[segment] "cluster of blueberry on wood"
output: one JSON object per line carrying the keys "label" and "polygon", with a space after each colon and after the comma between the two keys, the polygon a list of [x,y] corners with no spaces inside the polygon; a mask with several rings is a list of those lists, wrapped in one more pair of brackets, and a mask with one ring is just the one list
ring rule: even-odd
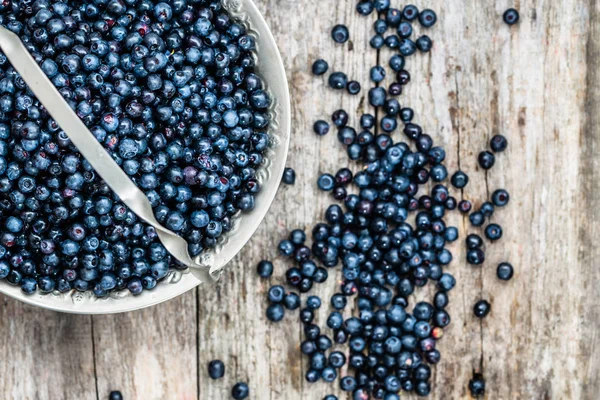
{"label": "cluster of blueberry on wood", "polygon": [[[233,19],[218,0],[88,0],[84,1],[4,0],[0,2],[0,24],[17,34],[60,93],[120,166],[147,195],[158,221],[187,240],[192,257],[215,245],[219,237],[231,229],[234,214],[254,208],[256,193],[262,189],[256,177],[269,141],[269,97],[260,78],[255,73],[255,40],[240,23]],[[127,289],[135,295],[155,287],[171,267],[180,268],[158,240],[155,230],[130,211],[97,175],[5,58],[0,54],[0,278],[20,287],[25,293],[83,291],[92,290],[98,297],[107,296],[111,291]]]}
{"label": "cluster of blueberry on wood", "polygon": [[[281,321],[287,312],[299,308],[305,336],[300,348],[309,359],[306,381],[335,381],[342,366],[348,364],[353,374],[339,378],[341,390],[352,392],[354,399],[380,398],[388,400],[399,399],[399,390],[414,391],[422,397],[430,393],[431,366],[441,360],[436,345],[450,321],[446,308],[449,303],[448,293],[456,284],[454,277],[443,269],[453,260],[445,245],[458,239],[458,228],[447,226],[444,219],[447,212],[457,209],[468,215],[473,226],[482,226],[496,208],[508,205],[509,193],[500,188],[473,213],[471,201],[464,199],[457,201],[443,183],[449,176],[444,164],[445,151],[413,121],[415,112],[407,107],[402,108],[396,98],[410,81],[410,73],[404,69],[406,58],[416,53],[430,51],[433,41],[425,34],[412,42],[413,24],[417,20],[423,28],[430,28],[438,20],[435,12],[410,5],[401,10],[391,7],[389,0],[364,0],[357,3],[356,10],[363,15],[377,14],[370,46],[377,50],[385,46],[395,51],[388,63],[396,79],[386,88],[379,85],[386,79],[386,69],[379,65],[370,68],[370,76],[373,86],[368,92],[368,102],[379,113],[361,115],[359,131],[348,125],[349,117],[345,110],[335,110],[331,119],[339,141],[345,146],[349,159],[363,163],[356,174],[346,167],[334,174],[324,173],[317,178],[317,186],[344,204],[333,204],[327,209],[324,222],[313,226],[311,246],[302,230],[295,230],[279,244],[279,254],[293,259],[298,265],[287,268],[285,275],[287,284],[301,293],[308,293],[314,284],[327,280],[329,269],[341,264],[342,276],[339,292],[331,296],[330,305],[333,310],[326,321],[333,337],[328,336],[314,321],[314,311],[321,306],[321,298],[309,295],[303,302],[298,294],[279,285],[272,286],[268,293],[267,318],[275,322]],[[482,169],[489,170],[495,164],[495,154],[507,149],[507,138],[497,134],[489,141],[492,152],[482,151],[477,159]],[[484,263],[483,239],[476,233],[467,236],[467,262],[476,266]],[[349,94],[359,94],[360,83],[348,79],[345,73],[335,70],[327,78],[328,85],[335,90],[346,89]],[[429,281],[435,283],[437,290],[431,302],[419,302],[409,311],[409,297],[417,288],[426,286]],[[470,177],[462,171],[456,171],[449,179],[462,196]],[[477,373],[469,383],[470,392],[475,396],[485,394],[485,381],[482,374]],[[342,44],[349,40],[350,33],[345,25],[336,25],[330,32],[334,42]],[[490,222],[484,230],[487,239],[494,242],[502,237],[502,227]],[[497,266],[497,278],[506,281],[513,277],[513,267],[506,261]],[[332,129],[330,123],[324,119],[314,122],[313,129],[316,136],[326,136]],[[275,270],[272,262],[263,260],[256,267],[261,278],[270,278]],[[489,314],[491,307],[487,300],[479,300],[472,310],[481,319]],[[319,58],[311,65],[314,76],[326,75],[330,64]],[[341,313],[354,295],[359,315],[344,318]],[[511,8],[502,17],[511,26],[518,21],[518,13]],[[403,132],[408,140],[394,142],[391,136],[399,129],[399,122],[404,124]],[[334,342],[349,345],[349,359],[343,352],[330,350]],[[294,184],[295,170],[287,168],[282,182]],[[428,194],[416,195],[430,181],[433,186]],[[413,224],[408,220],[412,212],[417,212]],[[336,396],[328,395],[323,400],[337,400]]]}

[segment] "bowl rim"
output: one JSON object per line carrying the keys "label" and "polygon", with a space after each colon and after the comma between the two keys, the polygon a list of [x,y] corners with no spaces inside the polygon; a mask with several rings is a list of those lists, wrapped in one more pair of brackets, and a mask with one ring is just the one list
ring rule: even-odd
{"label": "bowl rim", "polygon": [[[244,23],[257,42],[257,72],[272,95],[276,117],[269,129],[276,141],[268,166],[263,167],[266,173],[263,189],[257,196],[255,209],[236,218],[236,227],[226,235],[223,242],[214,249],[203,253],[203,262],[213,269],[224,268],[241,250],[250,239],[261,224],[274,200],[285,168],[289,147],[291,131],[291,107],[289,89],[284,65],[276,42],[268,25],[253,0],[220,0],[230,13]],[[126,289],[106,298],[97,298],[90,292],[79,292],[75,290],[62,294],[51,293],[43,294],[38,291],[30,295],[23,293],[19,286],[12,285],[4,281],[0,281],[0,293],[27,304],[49,310],[66,313],[88,315],[113,314],[138,310],[165,302],[181,295],[203,283],[189,271],[170,270],[168,276],[151,291],[147,290],[136,296],[131,295]],[[268,60],[265,66],[262,60]]]}

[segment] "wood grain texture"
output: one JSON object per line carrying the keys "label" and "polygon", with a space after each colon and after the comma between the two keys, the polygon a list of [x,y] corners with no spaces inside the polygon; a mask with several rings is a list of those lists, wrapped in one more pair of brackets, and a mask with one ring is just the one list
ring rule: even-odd
{"label": "wood grain texture", "polygon": [[[506,187],[511,194],[511,205],[494,213],[493,220],[505,227],[503,240],[486,248],[487,261],[482,268],[466,265],[463,242],[453,244],[454,261],[449,268],[459,281],[451,297],[450,313],[453,321],[439,345],[443,360],[434,370],[433,399],[469,398],[467,384],[474,370],[485,373],[489,399],[596,399],[600,386],[600,288],[600,251],[596,243],[600,224],[600,2],[596,0],[527,0],[483,2],[477,0],[415,1],[416,6],[435,8],[440,22],[426,33],[435,41],[432,53],[410,57],[408,65],[413,80],[399,100],[415,109],[417,122],[448,151],[446,164],[451,172],[459,168],[471,174],[469,186],[452,194],[480,204],[497,188]],[[321,218],[331,198],[315,188],[318,173],[333,172],[349,162],[334,133],[318,139],[312,131],[312,124],[342,107],[349,111],[351,124],[357,126],[360,114],[369,110],[366,95],[369,68],[377,63],[386,64],[391,52],[376,53],[368,47],[374,14],[367,18],[356,15],[354,1],[316,0],[256,0],[280,46],[292,92],[293,132],[288,165],[297,169],[297,185],[281,187],[271,211],[249,244],[234,260],[218,285],[207,286],[152,309],[122,315],[90,318],[56,314],[34,309],[3,297],[0,302],[0,398],[49,399],[106,399],[110,390],[120,389],[127,399],[227,399],[235,381],[248,381],[253,399],[318,399],[331,392],[346,400],[336,385],[305,383],[306,361],[299,351],[303,328],[294,314],[275,326],[264,318],[266,292],[271,284],[280,283],[288,262],[276,256],[276,243],[293,228],[309,228]],[[362,84],[363,92],[353,97],[327,88],[326,79],[310,75],[310,64],[321,57]],[[498,132],[509,137],[509,150],[497,157],[497,165],[487,173],[477,167],[476,156]],[[344,22],[351,30],[351,43],[336,46],[328,36],[333,25]],[[270,282],[257,279],[254,266],[261,258],[273,259],[277,270]],[[220,357],[228,368],[224,379],[209,380],[206,370],[209,360]],[[509,260],[516,268],[515,278],[506,284],[495,277],[496,264]],[[492,312],[483,322],[473,318],[472,305],[482,297],[492,302]],[[331,269],[329,280],[314,291],[327,301],[338,288],[338,278]],[[510,5],[521,11],[521,23],[511,28],[502,23],[501,14]],[[448,219],[462,234],[476,231],[465,218],[455,213]],[[323,327],[328,311],[324,306],[317,314],[317,322]],[[431,298],[434,288],[426,287],[415,298]]]}

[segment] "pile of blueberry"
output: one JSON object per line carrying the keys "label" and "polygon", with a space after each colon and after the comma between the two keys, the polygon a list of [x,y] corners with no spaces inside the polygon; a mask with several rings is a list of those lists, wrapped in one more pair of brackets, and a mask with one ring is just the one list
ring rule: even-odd
{"label": "pile of blueberry", "polygon": [[[61,94],[121,167],[146,194],[151,203],[158,221],[187,240],[192,257],[215,245],[220,236],[231,229],[235,213],[252,209],[261,187],[255,176],[269,142],[269,96],[255,72],[255,39],[225,11],[219,0],[84,0],[0,0],[0,24],[17,34]],[[97,296],[106,296],[113,290],[129,289],[134,295],[153,288],[176,264],[158,240],[155,230],[132,213],[98,176],[0,52],[0,278],[20,287],[26,293],[92,289]]]}
{"label": "pile of blueberry", "polygon": [[[496,189],[491,199],[472,212],[472,203],[464,198],[458,201],[444,183],[450,175],[444,164],[446,153],[414,120],[414,110],[402,106],[396,98],[410,81],[410,73],[404,69],[406,58],[419,51],[426,52],[432,48],[432,40],[424,34],[415,41],[411,39],[415,22],[427,29],[435,24],[437,17],[433,10],[419,10],[411,4],[401,10],[392,8],[389,0],[361,0],[356,7],[361,15],[376,14],[375,35],[369,43],[376,49],[386,46],[396,53],[388,61],[396,80],[386,88],[380,85],[386,75],[385,67],[375,65],[369,73],[373,86],[368,92],[368,101],[377,112],[361,115],[359,131],[349,125],[349,117],[345,110],[335,111],[331,118],[339,140],[345,146],[349,159],[361,163],[355,174],[343,167],[334,174],[325,173],[318,177],[317,186],[338,201],[327,208],[324,221],[312,227],[312,240],[301,230],[294,230],[279,245],[279,254],[296,262],[284,273],[289,290],[280,285],[273,285],[268,292],[267,318],[275,322],[281,321],[287,312],[298,309],[304,328],[304,340],[299,347],[309,360],[305,380],[333,382],[338,378],[341,389],[352,393],[352,398],[398,400],[400,391],[412,392],[424,397],[430,393],[431,368],[440,361],[441,355],[436,347],[451,319],[447,311],[450,293],[457,281],[446,269],[454,258],[445,245],[458,239],[458,228],[446,225],[445,215],[455,209],[468,215],[473,226],[483,226],[497,208],[508,205],[509,195],[505,189]],[[308,294],[315,283],[326,281],[330,270],[339,266],[341,270],[339,292],[332,295],[328,304],[332,309],[324,327],[314,323],[314,311],[324,305],[319,297],[311,295],[301,299],[295,291]],[[479,164],[484,171],[494,166],[496,155],[507,148],[507,138],[497,134],[490,141],[491,151],[482,151],[478,158]],[[479,265],[485,261],[484,241],[478,234],[469,234],[466,240],[468,264]],[[344,72],[334,71],[326,78],[332,90],[346,89],[351,95],[360,92],[360,85],[349,80]],[[411,295],[429,283],[437,289],[432,299],[410,305]],[[461,198],[470,176],[457,170],[449,179]],[[478,372],[468,385],[475,397],[485,393],[485,379]],[[491,242],[501,239],[502,229],[497,223],[488,223],[484,230],[486,238]],[[331,32],[335,43],[345,43],[349,37],[348,28],[337,24]],[[479,300],[472,310],[481,319],[489,314],[492,306],[485,300]],[[333,129],[326,120],[319,120],[312,126],[317,137],[326,135]],[[262,278],[271,278],[274,268],[270,261],[262,260],[256,269]],[[501,263],[497,270],[498,279],[510,280],[514,270],[509,263]],[[330,65],[320,58],[312,66],[313,75],[326,75]],[[347,318],[341,314],[350,303],[356,305],[357,313]],[[283,182],[293,185],[293,170],[287,169]],[[405,140],[393,140],[392,136],[402,130]],[[339,376],[345,364],[350,367],[346,376]],[[323,400],[336,400],[335,395],[328,395]],[[345,344],[347,351],[337,350]]]}

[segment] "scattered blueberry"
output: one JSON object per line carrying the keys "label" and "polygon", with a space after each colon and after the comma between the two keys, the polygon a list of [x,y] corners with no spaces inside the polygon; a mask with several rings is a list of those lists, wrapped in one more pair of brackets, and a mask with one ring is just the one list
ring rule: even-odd
{"label": "scattered blueberry", "polygon": [[331,35],[333,39],[336,43],[345,43],[349,38],[349,33],[348,28],[344,25],[335,25],[332,30]]}
{"label": "scattered blueberry", "polygon": [[468,175],[461,171],[457,171],[452,175],[451,180],[452,185],[459,189],[461,189],[465,187],[468,183],[469,179]]}
{"label": "scattered blueberry", "polygon": [[329,174],[322,174],[318,179],[317,183],[319,188],[324,191],[329,191],[333,190],[335,184],[335,180],[333,176]]}
{"label": "scattered blueberry", "polygon": [[322,136],[326,135],[329,131],[330,127],[328,123],[327,122],[322,120],[319,120],[314,123],[313,129],[316,134],[320,136]]}
{"label": "scattered blueberry", "polygon": [[498,189],[493,192],[492,197],[492,201],[495,206],[499,207],[503,207],[507,205],[510,199],[509,193],[506,190],[502,189]]}
{"label": "scattered blueberry", "polygon": [[109,400],[123,400],[123,397],[120,391],[111,391],[109,395]]}
{"label": "scattered blueberry", "polygon": [[208,365],[208,372],[210,377],[215,380],[223,377],[225,373],[225,367],[224,363],[220,360],[212,360]]}
{"label": "scattered blueberry", "polygon": [[493,166],[495,162],[495,158],[494,154],[488,151],[484,151],[479,154],[478,159],[479,165],[484,169],[489,169]]}
{"label": "scattered blueberry", "polygon": [[491,309],[491,305],[485,300],[479,300],[474,306],[474,312],[475,316],[479,318],[483,318],[487,316],[489,313]]}
{"label": "scattered blueberry", "polygon": [[318,59],[313,63],[312,68],[312,73],[315,75],[322,75],[326,73],[329,67],[327,62],[326,61],[322,59]]}
{"label": "scattered blueberry", "polygon": [[347,83],[347,87],[346,87],[349,94],[354,95],[358,94],[361,90],[361,86],[359,82],[355,81],[350,81]]}
{"label": "scattered blueberry", "polygon": [[239,382],[234,385],[231,392],[233,399],[237,400],[241,400],[247,398],[249,395],[249,388],[247,384],[242,382]]}
{"label": "scattered blueberry", "polygon": [[513,266],[509,263],[507,262],[503,262],[498,265],[497,270],[497,277],[501,280],[506,281],[510,280],[513,276],[514,272]]}
{"label": "scattered blueberry", "polygon": [[432,10],[428,9],[425,9],[420,12],[418,16],[418,19],[421,25],[426,28],[432,27],[436,22],[437,21],[437,17],[436,13]]}
{"label": "scattered blueberry", "polygon": [[503,232],[501,226],[497,224],[493,223],[488,225],[485,229],[485,234],[488,239],[492,241],[499,240],[502,236]]}
{"label": "scattered blueberry", "polygon": [[493,151],[497,153],[498,152],[502,152],[507,148],[508,144],[506,137],[502,135],[494,135],[490,141],[490,146]]}
{"label": "scattered blueberry", "polygon": [[334,89],[342,89],[346,88],[348,81],[346,74],[345,74],[341,72],[333,72],[329,77],[328,82],[330,87]]}
{"label": "scattered blueberry", "polygon": [[519,20],[519,14],[517,10],[513,8],[509,8],[504,12],[503,16],[503,20],[506,24],[511,25],[515,25]]}
{"label": "scattered blueberry", "polygon": [[268,278],[272,276],[274,268],[272,262],[265,260],[263,260],[258,263],[257,267],[257,271],[258,275],[262,278]]}
{"label": "scattered blueberry", "polygon": [[282,182],[289,185],[294,185],[295,183],[296,177],[294,169],[287,167],[284,170],[283,176],[282,178]]}

